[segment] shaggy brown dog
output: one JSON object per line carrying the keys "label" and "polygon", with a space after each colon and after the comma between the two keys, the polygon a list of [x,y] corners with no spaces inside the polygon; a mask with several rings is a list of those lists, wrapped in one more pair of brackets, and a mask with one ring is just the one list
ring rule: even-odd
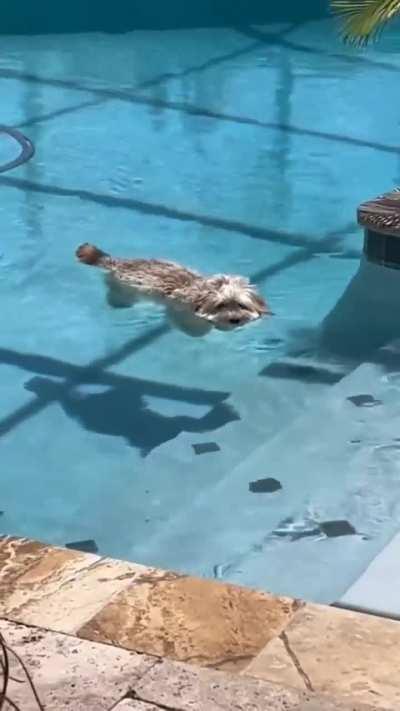
{"label": "shaggy brown dog", "polygon": [[172,262],[149,259],[117,259],[90,244],[84,244],[77,249],[76,256],[83,263],[105,269],[108,292],[107,298],[110,305],[116,307],[131,306],[139,299],[145,299],[164,304],[171,322],[189,335],[202,335],[214,327],[220,330],[231,330],[271,313],[264,299],[256,292],[247,279],[239,276],[223,275],[204,276]]}

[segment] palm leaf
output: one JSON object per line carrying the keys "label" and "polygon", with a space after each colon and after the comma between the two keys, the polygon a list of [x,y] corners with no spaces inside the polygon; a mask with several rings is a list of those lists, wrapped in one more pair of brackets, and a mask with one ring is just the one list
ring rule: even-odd
{"label": "palm leaf", "polygon": [[345,40],[350,43],[361,45],[365,45],[381,31],[387,23],[400,13],[400,0],[331,0],[331,6],[333,11],[342,21],[342,33]]}

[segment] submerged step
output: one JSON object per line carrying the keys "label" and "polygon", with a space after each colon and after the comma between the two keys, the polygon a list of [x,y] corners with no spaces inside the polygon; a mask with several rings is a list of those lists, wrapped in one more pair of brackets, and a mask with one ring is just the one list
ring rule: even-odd
{"label": "submerged step", "polygon": [[[398,405],[398,389],[389,382],[379,366],[364,364],[351,374],[313,400],[294,421],[278,432],[236,467],[200,493],[147,544],[147,558],[168,559],[174,568],[207,575],[321,601],[332,602],[341,595],[395,531],[396,511],[400,516],[400,409]],[[263,477],[275,478],[282,487],[271,494],[257,494],[249,491],[249,483]],[[375,407],[357,406],[349,399],[367,393],[383,403]],[[333,524],[342,526],[342,535],[329,535]]]}
{"label": "submerged step", "polygon": [[365,571],[338,601],[337,606],[347,608],[355,609],[369,613],[378,614],[400,619],[400,533],[397,533],[377,556],[373,560]]}
{"label": "submerged step", "polygon": [[[175,439],[154,450],[143,462],[141,482],[136,489],[144,488],[149,492],[148,499],[152,503],[148,508],[149,523],[144,531],[137,530],[127,556],[137,560],[184,569],[186,557],[181,548],[171,549],[164,545],[164,541],[177,524],[203,496],[206,501],[220,483],[230,479],[237,466],[267,441],[275,437],[279,431],[283,430],[307,408],[317,392],[321,394],[320,386],[310,389],[306,383],[279,383],[267,378],[260,378],[255,381],[243,382],[231,395],[227,402],[238,414],[240,418],[213,432],[210,439],[210,433],[182,433]],[[267,478],[268,468],[261,467],[256,475],[246,480],[246,492],[249,493],[250,483]],[[193,447],[206,446],[201,455],[194,455]],[[207,446],[214,442],[217,448]],[[224,502],[230,505],[228,497]]]}

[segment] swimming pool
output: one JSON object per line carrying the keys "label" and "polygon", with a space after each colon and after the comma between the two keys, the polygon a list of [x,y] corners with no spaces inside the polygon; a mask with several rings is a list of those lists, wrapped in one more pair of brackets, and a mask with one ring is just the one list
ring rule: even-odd
{"label": "swimming pool", "polygon": [[[0,177],[1,224],[0,285],[2,310],[1,387],[1,531],[61,544],[93,540],[100,553],[322,601],[336,601],[398,529],[400,494],[398,447],[400,408],[398,371],[384,371],[373,359],[313,355],[313,332],[335,305],[358,268],[363,236],[354,222],[357,204],[399,183],[398,108],[388,99],[397,88],[400,61],[395,34],[365,54],[342,48],[329,21],[225,29],[3,38],[0,62],[1,123],[21,129],[37,146],[34,160]],[[233,333],[212,332],[203,339],[192,339],[168,327],[161,312],[147,304],[120,311],[107,308],[100,274],[76,264],[73,251],[83,241],[92,242],[118,255],[169,258],[204,271],[248,274],[268,299],[276,316]],[[11,160],[15,149],[5,136],[0,137],[0,163]],[[366,392],[372,401],[353,400]]]}

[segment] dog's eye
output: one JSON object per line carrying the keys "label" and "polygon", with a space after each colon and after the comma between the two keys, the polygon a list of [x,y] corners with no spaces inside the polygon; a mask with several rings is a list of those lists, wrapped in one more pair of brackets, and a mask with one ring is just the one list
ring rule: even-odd
{"label": "dog's eye", "polygon": [[219,304],[216,307],[216,311],[220,311],[226,308],[227,306],[227,304],[223,302]]}

